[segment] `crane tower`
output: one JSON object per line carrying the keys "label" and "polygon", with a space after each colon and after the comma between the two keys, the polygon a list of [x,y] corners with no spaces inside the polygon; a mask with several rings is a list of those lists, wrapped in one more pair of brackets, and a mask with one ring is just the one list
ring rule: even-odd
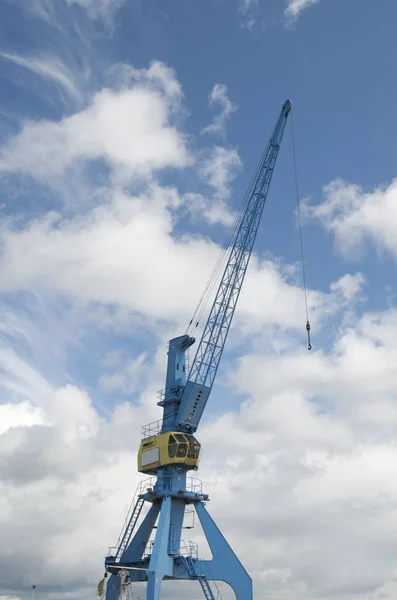
{"label": "crane tower", "polygon": [[[147,600],[159,600],[162,579],[187,580],[198,580],[206,600],[215,600],[210,581],[222,580],[232,587],[238,600],[252,600],[252,580],[207,511],[206,503],[209,499],[195,479],[187,477],[188,471],[198,469],[201,446],[195,435],[212,389],[258,230],[285,127],[292,104],[289,100],[284,103],[274,130],[262,156],[232,236],[228,257],[222,278],[191,367],[187,374],[186,352],[196,341],[186,333],[169,341],[166,386],[158,404],[163,410],[162,420],[143,427],[141,443],[138,454],[138,471],[152,476],[140,484],[116,546],[105,559],[106,572],[110,574],[106,588],[106,600],[125,599],[128,582],[147,582]],[[181,537],[186,507],[194,510],[198,517],[212,553],[212,560],[199,559],[197,544],[182,542]],[[145,503],[151,505],[144,518],[139,519]]]}

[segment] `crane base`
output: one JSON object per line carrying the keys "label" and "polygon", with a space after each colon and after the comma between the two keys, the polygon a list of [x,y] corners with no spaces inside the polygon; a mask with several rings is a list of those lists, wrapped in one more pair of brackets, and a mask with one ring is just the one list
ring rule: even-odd
{"label": "crane base", "polygon": [[[235,592],[236,600],[252,600],[252,580],[208,512],[203,501],[198,499],[185,498],[179,493],[178,497],[174,495],[166,495],[153,504],[118,562],[111,555],[105,560],[106,568],[111,574],[107,584],[106,600],[119,600],[121,590],[119,572],[128,570],[131,582],[147,582],[146,600],[159,600],[162,580],[197,580],[200,584],[206,600],[215,600],[210,584],[211,581],[223,581],[230,585]],[[212,560],[200,560],[193,552],[181,552],[180,531],[186,504],[193,505],[212,553]],[[147,545],[158,516],[158,524],[151,554],[144,555]]]}

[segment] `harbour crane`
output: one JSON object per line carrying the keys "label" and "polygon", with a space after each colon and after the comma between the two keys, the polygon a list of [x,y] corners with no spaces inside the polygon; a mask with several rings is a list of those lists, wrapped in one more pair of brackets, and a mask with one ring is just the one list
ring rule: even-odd
{"label": "harbour crane", "polygon": [[[147,582],[146,600],[159,600],[162,579],[198,580],[206,600],[214,600],[214,593],[209,581],[223,580],[232,587],[238,600],[252,600],[252,580],[207,511],[206,504],[210,497],[202,491],[199,481],[187,476],[188,471],[198,469],[201,447],[195,435],[212,389],[245,276],[268,193],[288,116],[292,107],[291,101],[286,100],[246,196],[231,236],[230,247],[222,278],[191,367],[187,373],[187,351],[196,341],[187,333],[169,341],[165,391],[161,395],[158,404],[163,410],[162,419],[143,428],[138,457],[138,471],[153,476],[141,482],[115,548],[110,549],[105,561],[107,579],[106,600],[119,600],[127,597],[126,585],[130,582]],[[212,553],[212,560],[199,559],[197,546],[193,542],[185,544],[181,539],[186,507],[194,510],[198,517]],[[147,502],[150,506],[148,513],[140,519],[143,507]]]}

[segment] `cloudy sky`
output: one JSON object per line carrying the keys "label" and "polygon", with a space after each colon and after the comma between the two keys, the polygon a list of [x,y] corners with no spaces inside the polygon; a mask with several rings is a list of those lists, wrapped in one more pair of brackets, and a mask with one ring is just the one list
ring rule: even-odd
{"label": "cloudy sky", "polygon": [[[137,483],[136,454],[142,425],[161,416],[155,392],[164,386],[167,340],[185,331],[260,155],[285,99],[292,99],[302,211],[313,350],[307,352],[290,124],[287,128],[257,242],[219,374],[198,436],[204,447],[200,476],[212,499],[208,507],[253,578],[258,600],[395,600],[397,591],[397,288],[395,281],[397,251],[396,82],[396,0],[46,0],[0,0],[0,534],[0,600],[29,599],[32,582],[37,584],[37,597],[49,600],[87,600],[93,598],[107,548],[115,543]],[[200,598],[199,588],[164,586],[167,596]],[[199,530],[189,536],[200,541]]]}

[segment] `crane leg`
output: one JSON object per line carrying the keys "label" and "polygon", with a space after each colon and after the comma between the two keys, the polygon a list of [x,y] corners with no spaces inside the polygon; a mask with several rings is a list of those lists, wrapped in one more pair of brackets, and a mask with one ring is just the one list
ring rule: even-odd
{"label": "crane leg", "polygon": [[122,562],[127,563],[137,561],[141,559],[148,543],[151,534],[160,510],[160,504],[157,503],[152,505],[138,529],[136,533],[128,545],[122,557]]}
{"label": "crane leg", "polygon": [[106,600],[117,600],[119,599],[120,589],[120,581],[118,575],[114,574],[112,574],[108,580],[107,582],[106,589]]}
{"label": "crane leg", "polygon": [[159,521],[148,571],[147,596],[147,600],[159,600],[161,583],[165,575],[173,576],[173,566],[174,562],[172,557],[168,553],[169,536],[170,532],[172,500],[170,496],[165,496],[162,502]]}
{"label": "crane leg", "polygon": [[252,600],[253,596],[252,585],[252,581],[250,577],[206,509],[202,502],[197,502],[195,506],[198,516],[212,553],[213,557],[211,561],[200,561],[203,572],[208,579],[224,581],[232,587],[236,596],[236,600]]}

